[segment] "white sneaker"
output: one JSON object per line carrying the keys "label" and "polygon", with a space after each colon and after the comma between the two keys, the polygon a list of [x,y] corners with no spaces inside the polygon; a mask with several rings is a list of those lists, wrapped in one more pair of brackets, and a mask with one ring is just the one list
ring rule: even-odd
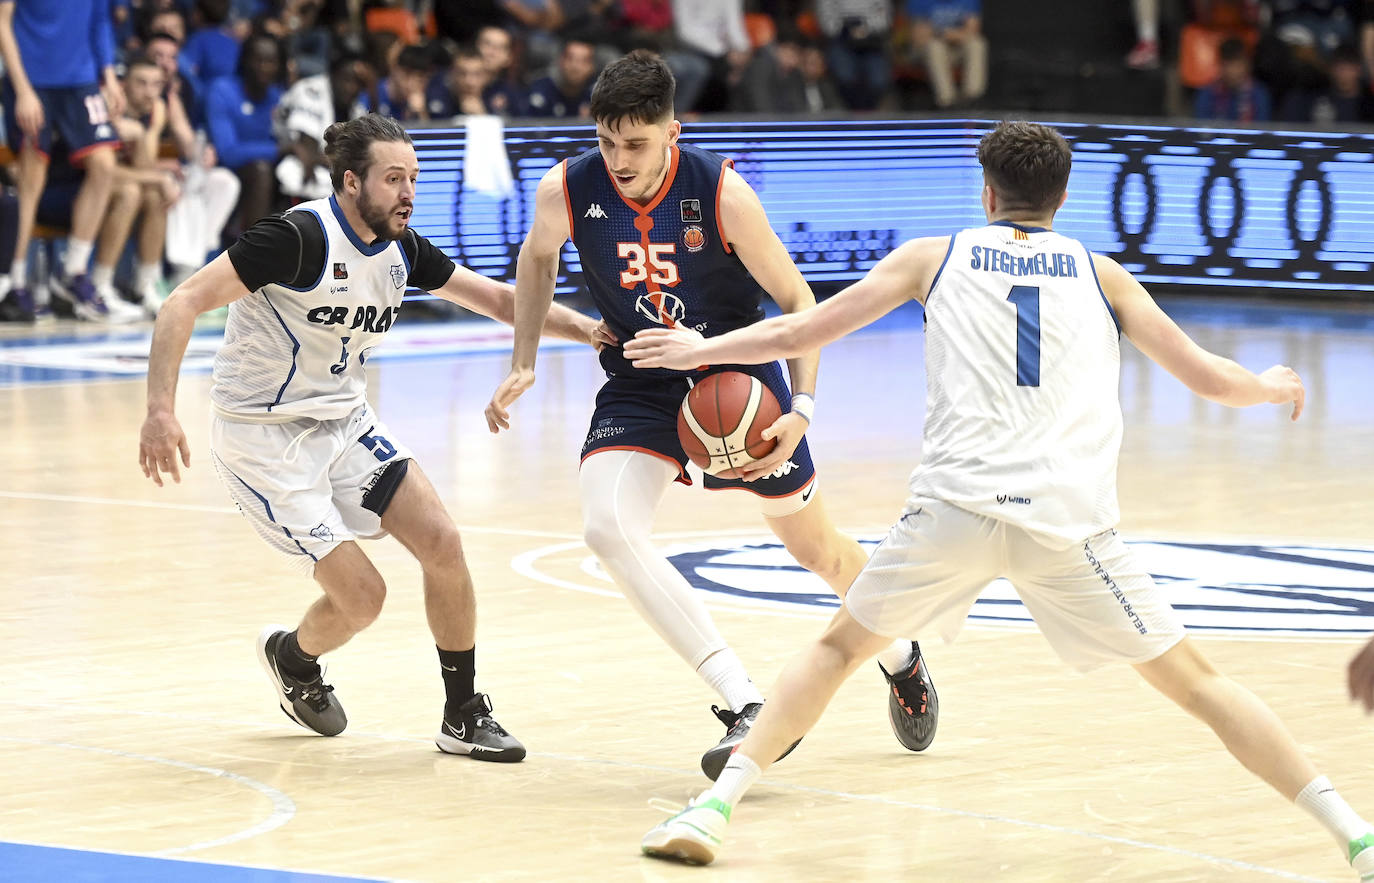
{"label": "white sneaker", "polygon": [[137,292],[142,308],[149,316],[156,317],[166,299],[157,283],[149,283]]}
{"label": "white sneaker", "polygon": [[96,296],[104,306],[106,313],[104,320],[110,324],[124,324],[143,321],[146,317],[142,309],[136,305],[124,300],[117,292],[112,285],[102,285],[94,287]]}
{"label": "white sneaker", "polygon": [[718,853],[731,812],[731,806],[716,798],[702,794],[689,806],[653,828],[642,838],[641,849],[645,855],[703,865],[711,863]]}
{"label": "white sneaker", "polygon": [[1360,881],[1374,881],[1374,831],[1356,840],[1349,841],[1348,850],[1348,856],[1353,869],[1360,874]]}

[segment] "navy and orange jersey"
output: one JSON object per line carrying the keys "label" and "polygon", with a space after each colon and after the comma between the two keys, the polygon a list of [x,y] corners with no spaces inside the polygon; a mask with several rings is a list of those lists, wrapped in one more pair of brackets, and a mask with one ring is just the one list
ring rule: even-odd
{"label": "navy and orange jersey", "polygon": [[[761,320],[763,291],[720,232],[718,205],[725,169],[732,161],[689,145],[675,145],[671,151],[666,177],[655,198],[643,206],[622,197],[597,148],[563,162],[564,190],[573,243],[578,250],[586,284],[603,319],[622,342],[640,330],[655,327],[691,327],[710,338]],[[614,375],[683,376],[698,372],[633,368],[618,347],[606,347],[600,354],[602,368]]]}

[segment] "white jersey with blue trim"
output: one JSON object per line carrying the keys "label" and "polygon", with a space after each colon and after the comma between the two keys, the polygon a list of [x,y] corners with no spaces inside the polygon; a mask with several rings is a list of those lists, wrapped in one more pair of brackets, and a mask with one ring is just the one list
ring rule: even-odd
{"label": "white jersey with blue trim", "polygon": [[1117,525],[1119,516],[1115,478],[1123,424],[1119,401],[1119,325],[1099,283],[1090,252],[1080,242],[1049,230],[1001,222],[956,233],[926,300],[926,366],[928,390],[922,457],[909,482],[913,497],[934,497],[1021,527],[1049,547],[1064,548]]}
{"label": "white jersey with blue trim", "polygon": [[291,210],[315,215],[325,236],[325,259],[318,279],[307,289],[279,283],[267,284],[229,305],[224,342],[214,361],[211,401],[215,412],[225,419],[253,422],[281,422],[302,418],[329,420],[345,417],[365,401],[365,362],[372,348],[379,343],[398,315],[410,271],[409,260],[400,242],[386,239],[369,245],[359,239],[332,198],[306,202]]}

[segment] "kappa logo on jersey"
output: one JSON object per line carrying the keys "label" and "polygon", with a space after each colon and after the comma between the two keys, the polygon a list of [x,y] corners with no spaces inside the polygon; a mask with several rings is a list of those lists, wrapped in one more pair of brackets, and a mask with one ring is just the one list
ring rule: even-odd
{"label": "kappa logo on jersey", "polygon": [[400,289],[404,287],[407,276],[405,269],[402,264],[395,264],[390,266],[390,275],[396,289]]}
{"label": "kappa logo on jersey", "polygon": [[379,309],[374,305],[359,305],[352,311],[346,306],[326,306],[310,309],[305,316],[310,323],[330,326],[347,324],[350,330],[360,329],[366,332],[382,333],[389,330],[400,310],[400,306]]}
{"label": "kappa logo on jersey", "polygon": [[598,203],[592,203],[584,215],[584,218],[588,218],[603,219],[607,217],[606,213]]}
{"label": "kappa logo on jersey", "polygon": [[341,262],[335,262],[333,265],[333,278],[337,280],[343,280],[348,278],[348,271],[345,263]]}
{"label": "kappa logo on jersey", "polygon": [[[1293,633],[1364,636],[1374,629],[1374,547],[1330,547],[1293,543],[1218,543],[1163,541],[1132,541],[1128,543],[1190,630],[1208,630],[1221,634],[1278,635]],[[757,542],[681,544],[668,550],[669,559],[696,589],[758,603],[832,611],[840,603],[831,592],[818,591],[815,579],[789,556],[782,545],[770,539]],[[998,579],[985,589],[970,613],[969,623],[1033,629],[1035,625],[1010,584]],[[878,545],[879,536],[859,539],[869,553]]]}
{"label": "kappa logo on jersey", "polygon": [[333,537],[332,530],[326,525],[322,523],[311,529],[310,535],[323,542],[333,542]]}
{"label": "kappa logo on jersey", "polygon": [[706,236],[701,227],[693,225],[685,228],[682,236],[684,244],[688,251],[693,253],[701,251],[704,247],[706,243]]}
{"label": "kappa logo on jersey", "polygon": [[[799,468],[794,462],[787,460],[776,469],[768,475],[771,478],[780,478],[785,476],[795,469]],[[804,496],[804,500],[809,495],[809,491]]]}
{"label": "kappa logo on jersey", "polygon": [[685,314],[685,307],[680,298],[673,294],[659,291],[640,296],[636,301],[635,307],[636,311],[653,321],[669,327],[675,327],[683,318]]}
{"label": "kappa logo on jersey", "polygon": [[702,221],[702,213],[700,199],[685,199],[680,201],[680,211],[682,223],[698,223]]}

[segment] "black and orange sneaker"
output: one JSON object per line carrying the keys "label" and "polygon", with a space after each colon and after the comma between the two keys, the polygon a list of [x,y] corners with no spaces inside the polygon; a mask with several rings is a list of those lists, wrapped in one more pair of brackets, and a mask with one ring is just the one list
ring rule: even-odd
{"label": "black and orange sneaker", "polygon": [[[717,745],[705,753],[701,759],[701,768],[704,774],[713,781],[717,779],[731,756],[742,742],[762,709],[762,703],[748,703],[739,712],[712,706],[712,712],[727,728],[727,732]],[[781,760],[793,751],[801,740],[799,738],[776,759]]]}
{"label": "black and orange sneaker", "polygon": [[895,736],[905,748],[917,752],[924,750],[932,743],[937,729],[939,713],[938,697],[917,643],[913,641],[911,661],[895,674],[889,673],[878,663],[890,687],[889,704],[889,718]]}

